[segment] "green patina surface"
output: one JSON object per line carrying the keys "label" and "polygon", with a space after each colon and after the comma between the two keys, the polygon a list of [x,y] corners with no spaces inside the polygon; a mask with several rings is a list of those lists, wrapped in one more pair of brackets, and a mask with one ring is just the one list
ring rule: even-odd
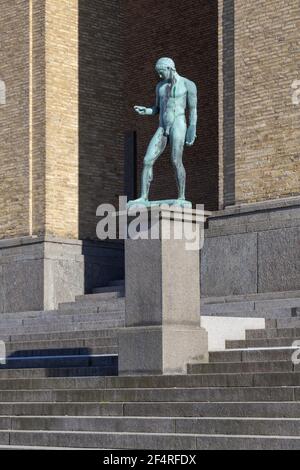
{"label": "green patina surface", "polygon": [[152,201],[146,200],[141,198],[136,200],[130,201],[127,204],[127,208],[138,207],[150,207],[166,205],[171,206],[176,206],[188,208],[192,208],[192,204],[191,202],[184,199],[171,199]]}

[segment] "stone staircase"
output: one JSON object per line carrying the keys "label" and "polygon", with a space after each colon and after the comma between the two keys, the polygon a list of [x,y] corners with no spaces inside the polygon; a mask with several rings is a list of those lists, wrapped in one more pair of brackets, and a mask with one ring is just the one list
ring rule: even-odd
{"label": "stone staircase", "polygon": [[124,286],[119,282],[106,289],[97,289],[97,293],[77,298],[75,303],[61,304],[56,312],[32,312],[5,314],[0,316],[0,338],[6,342],[9,361],[0,367],[0,449],[53,448],[153,449],[185,450],[200,449],[300,449],[300,366],[292,363],[292,355],[297,349],[293,342],[300,339],[300,318],[292,314],[270,315],[265,330],[247,330],[245,340],[231,340],[226,342],[226,350],[210,352],[208,364],[190,364],[186,376],[117,377],[117,331],[124,326]]}
{"label": "stone staircase", "polygon": [[229,315],[232,317],[236,316],[243,317],[263,317],[276,319],[281,317],[285,318],[291,316],[300,316],[300,291],[287,291],[285,292],[277,292],[249,294],[218,297],[203,297],[201,304],[201,309],[202,315],[218,316],[222,315],[223,316]]}
{"label": "stone staircase", "polygon": [[[117,374],[117,355],[118,351],[117,342],[118,329],[124,326],[124,314],[125,304],[123,283],[119,280],[119,284],[97,289],[97,293],[83,296],[77,296],[76,302],[61,303],[56,311],[43,311],[23,312],[4,314],[0,315],[0,339],[6,342],[7,364],[0,369],[27,368],[36,368],[43,367],[50,369],[74,367],[78,368],[83,367],[82,373],[86,376],[89,372],[93,375]],[[89,370],[84,369],[89,365]]]}

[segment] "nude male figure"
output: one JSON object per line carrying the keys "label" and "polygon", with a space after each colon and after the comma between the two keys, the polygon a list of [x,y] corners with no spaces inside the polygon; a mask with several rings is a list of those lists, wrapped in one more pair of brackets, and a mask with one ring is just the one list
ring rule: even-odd
{"label": "nude male figure", "polygon": [[[186,173],[183,164],[182,159],[184,144],[190,147],[194,143],[196,136],[197,112],[197,89],[195,83],[179,75],[176,70],[174,61],[169,58],[162,58],[157,61],[155,68],[161,80],[156,87],[156,105],[150,109],[143,106],[134,106],[135,111],[141,115],[155,115],[159,114],[159,127],[150,142],[144,159],[144,163],[142,175],[141,196],[139,199],[129,202],[129,206],[136,204],[143,204],[147,205],[149,193],[150,185],[153,178],[153,166],[158,157],[162,154],[166,147],[169,141],[171,148],[171,158],[176,177],[178,192],[178,198],[177,203],[180,205],[185,205],[185,193]],[[187,129],[185,112],[187,104],[189,109],[189,125]]]}

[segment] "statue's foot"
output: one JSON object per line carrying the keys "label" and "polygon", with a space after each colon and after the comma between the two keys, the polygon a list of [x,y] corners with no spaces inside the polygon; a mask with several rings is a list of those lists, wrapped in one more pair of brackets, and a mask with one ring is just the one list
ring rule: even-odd
{"label": "statue's foot", "polygon": [[127,209],[134,207],[138,208],[139,207],[155,207],[165,205],[182,207],[183,208],[192,208],[192,203],[183,198],[180,198],[172,200],[167,200],[149,201],[149,200],[142,197],[135,200],[129,201],[128,201],[127,205]]}
{"label": "statue's foot", "polygon": [[175,205],[177,205],[181,207],[188,208],[192,208],[192,204],[191,202],[186,200],[185,198],[180,198],[180,197],[176,200]]}
{"label": "statue's foot", "polygon": [[149,203],[148,199],[146,199],[142,197],[139,198],[135,200],[132,200],[127,202],[127,207],[128,209],[132,207],[146,207],[150,204]]}

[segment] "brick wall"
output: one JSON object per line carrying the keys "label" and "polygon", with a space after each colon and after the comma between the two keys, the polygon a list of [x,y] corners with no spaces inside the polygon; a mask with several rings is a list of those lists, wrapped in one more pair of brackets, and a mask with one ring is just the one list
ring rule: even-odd
{"label": "brick wall", "polygon": [[45,186],[46,198],[46,220],[45,229],[46,233],[68,238],[78,238],[78,232],[78,0],[46,0],[46,37],[45,44],[46,78],[45,84],[46,90],[46,167],[45,174],[46,182]]}
{"label": "brick wall", "polygon": [[120,0],[79,0],[79,234],[80,238],[95,238],[95,232],[97,220],[95,215],[98,205],[102,203],[118,204],[118,196],[123,194],[124,128],[123,114],[124,94],[123,90],[124,82],[124,66],[125,54],[123,14]]}
{"label": "brick wall", "polygon": [[31,83],[29,87],[29,92],[31,96],[31,123],[29,137],[30,143],[31,185],[30,212],[31,212],[30,221],[31,227],[30,232],[36,235],[45,233],[46,213],[46,112],[46,89],[45,85],[46,75],[46,57],[45,42],[46,26],[45,22],[46,0],[33,0],[31,3],[30,16],[31,28],[31,38],[30,56],[31,68]]}
{"label": "brick wall", "polygon": [[[123,2],[126,28],[126,110],[126,130],[137,130],[138,154],[138,176],[140,180],[143,159],[148,143],[158,124],[157,117],[144,117],[136,115],[132,109],[135,104],[153,106],[155,98],[155,88],[158,78],[153,66],[160,56],[169,56],[175,60],[178,73],[194,81],[198,87],[199,106],[198,138],[192,148],[185,148],[184,161],[187,173],[187,198],[196,203],[205,203],[207,209],[216,209],[218,205],[218,9],[218,1],[204,0],[166,0],[162,1],[152,0],[127,0]],[[170,155],[167,150],[154,165],[154,180],[151,187],[150,198],[168,198],[177,197],[176,184],[170,161]]]}
{"label": "brick wall", "polygon": [[299,0],[235,0],[235,118],[236,202],[251,202],[296,195],[300,194],[300,107],[292,104],[292,82],[299,77],[300,9]]}
{"label": "brick wall", "polygon": [[[251,202],[299,194],[300,159],[299,154],[300,130],[299,107],[292,103],[292,82],[299,77],[299,61],[300,17],[298,0],[213,1],[209,0],[138,0],[0,0],[1,18],[0,80],[6,83],[6,104],[0,106],[1,163],[0,168],[0,238],[46,233],[64,237],[94,238],[96,222],[95,211],[100,202],[117,202],[117,196],[123,193],[123,139],[125,131],[137,130],[138,148],[138,180],[141,173],[143,158],[149,141],[157,126],[157,117],[142,117],[135,114],[132,108],[134,104],[153,105],[157,80],[153,65],[160,56],[173,56],[179,73],[193,80],[198,85],[199,105],[198,138],[193,148],[185,148],[184,160],[187,171],[187,197],[195,203],[205,203],[207,209],[217,209],[218,203]],[[176,197],[176,184],[167,150],[155,165],[151,198]]]}
{"label": "brick wall", "polygon": [[234,0],[219,0],[219,93],[219,208],[235,204],[235,29]]}
{"label": "brick wall", "polygon": [[[1,150],[1,158],[9,162],[1,167],[8,185],[2,184],[3,201],[9,200],[1,214],[3,219],[2,232],[4,237],[31,234],[51,234],[64,237],[94,238],[96,222],[95,211],[101,202],[117,202],[117,196],[123,193],[123,146],[125,130],[137,130],[139,163],[138,172],[140,178],[142,160],[149,140],[157,125],[157,118],[145,120],[135,115],[131,106],[141,102],[152,106],[157,78],[153,68],[158,57],[169,54],[176,61],[179,73],[195,81],[199,90],[199,114],[198,139],[193,149],[186,149],[185,162],[187,173],[187,197],[195,202],[205,202],[208,208],[216,208],[218,180],[217,71],[217,2],[201,1],[200,9],[192,0],[173,2],[140,1],[98,0],[91,2],[80,0],[31,0],[15,0],[4,5],[12,23],[6,22],[9,44],[2,59],[8,70],[3,76],[8,88],[8,97],[13,96],[23,105],[2,108],[1,120],[10,121],[15,133],[13,139],[8,139],[8,148]],[[151,195],[156,198],[176,196],[176,184],[167,151],[156,165],[154,182]],[[15,91],[10,86],[9,80],[16,81]],[[18,157],[18,164],[10,164]],[[16,36],[18,28],[23,32]],[[3,114],[9,110],[9,118]],[[10,176],[9,165],[13,168]]]}
{"label": "brick wall", "polygon": [[1,156],[0,175],[1,179],[0,192],[1,207],[0,214],[0,238],[44,234],[51,234],[64,237],[78,237],[78,231],[78,53],[77,0],[1,0],[1,22],[0,78],[6,83],[6,104],[0,107],[0,120]]}
{"label": "brick wall", "polygon": [[0,79],[6,83],[6,104],[0,106],[0,154],[1,158],[0,173],[0,237],[28,235],[29,231],[29,100],[29,6],[27,1],[21,0],[1,0],[0,5],[1,9],[0,22],[1,39],[0,56]]}

